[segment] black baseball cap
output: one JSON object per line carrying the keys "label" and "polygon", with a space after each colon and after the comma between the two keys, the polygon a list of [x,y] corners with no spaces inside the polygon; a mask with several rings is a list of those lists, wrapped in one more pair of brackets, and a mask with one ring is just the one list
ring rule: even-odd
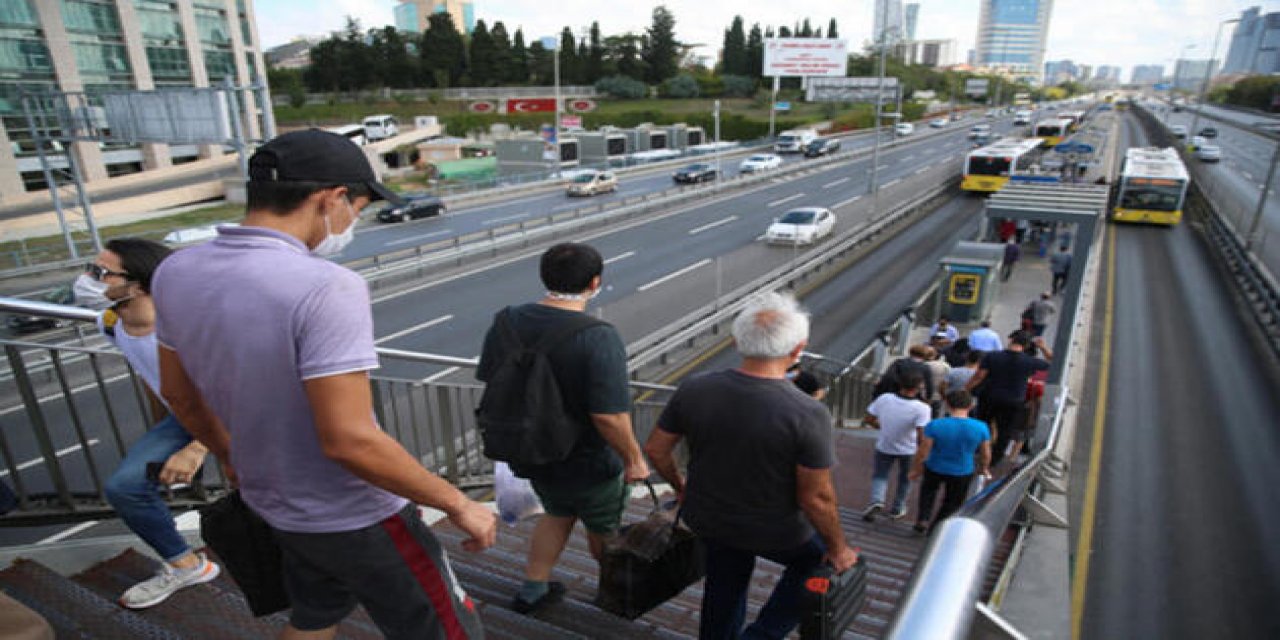
{"label": "black baseball cap", "polygon": [[249,182],[300,181],[334,184],[364,184],[371,190],[373,200],[385,200],[395,205],[402,205],[404,200],[380,183],[363,151],[349,139],[333,133],[313,128],[279,135],[260,147],[249,159]]}

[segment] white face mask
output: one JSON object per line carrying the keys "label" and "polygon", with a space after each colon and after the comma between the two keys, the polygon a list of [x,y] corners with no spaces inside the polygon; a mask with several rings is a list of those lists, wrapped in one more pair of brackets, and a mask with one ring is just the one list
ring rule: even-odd
{"label": "white face mask", "polygon": [[99,310],[111,307],[115,303],[105,295],[109,285],[93,278],[87,274],[82,274],[75,279],[73,287],[74,300],[78,306]]}
{"label": "white face mask", "polygon": [[357,216],[350,202],[344,198],[344,202],[351,214],[352,221],[342,233],[336,234],[332,232],[328,216],[323,216],[326,230],[326,236],[311,252],[322,257],[330,257],[338,254],[354,240],[354,231],[356,224]]}

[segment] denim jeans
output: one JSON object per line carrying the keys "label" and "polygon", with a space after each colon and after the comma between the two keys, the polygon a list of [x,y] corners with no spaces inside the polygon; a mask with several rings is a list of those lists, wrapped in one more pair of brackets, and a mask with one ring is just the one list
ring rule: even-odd
{"label": "denim jeans", "polygon": [[905,508],[911,485],[908,475],[913,457],[911,454],[901,455],[888,454],[875,450],[874,455],[874,464],[871,493],[871,502],[884,504],[886,496],[891,468],[896,462],[898,467],[897,488],[891,511],[900,511]]}
{"label": "denim jeans", "polygon": [[147,464],[153,462],[164,463],[171,455],[185,447],[193,438],[171,414],[155,425],[131,446],[122,462],[107,482],[105,489],[107,498],[127,526],[154,550],[164,561],[173,561],[188,553],[190,549],[185,540],[178,532],[171,512],[161,495],[161,486],[146,477]]}
{"label": "denim jeans", "polygon": [[[788,549],[755,553],[739,549],[715,540],[703,539],[706,552],[706,578],[702,605],[699,640],[783,639],[799,624],[799,600],[804,582],[822,561],[826,548],[817,534],[799,546]],[[782,564],[785,568],[770,597],[761,610],[755,622],[743,629],[746,609],[746,597],[757,556]]]}

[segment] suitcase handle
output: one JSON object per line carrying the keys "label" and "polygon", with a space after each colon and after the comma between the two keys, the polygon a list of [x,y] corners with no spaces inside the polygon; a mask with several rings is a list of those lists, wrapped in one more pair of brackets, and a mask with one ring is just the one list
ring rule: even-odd
{"label": "suitcase handle", "polygon": [[[653,505],[653,510],[655,513],[661,510],[661,505],[653,483],[650,479],[646,478],[643,481],[650,495]],[[680,504],[673,519],[671,528],[673,535],[676,530],[680,521],[683,509],[683,504]]]}

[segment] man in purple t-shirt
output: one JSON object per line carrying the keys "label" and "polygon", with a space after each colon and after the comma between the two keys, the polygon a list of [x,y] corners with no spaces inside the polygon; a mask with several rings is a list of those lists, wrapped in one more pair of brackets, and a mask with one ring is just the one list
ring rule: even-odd
{"label": "man in purple t-shirt", "polygon": [[273,527],[285,557],[285,582],[293,609],[284,637],[332,637],[338,623],[360,603],[388,638],[478,637],[482,633],[473,603],[457,583],[441,547],[419,516],[414,503],[438,508],[471,537],[463,546],[474,552],[494,544],[496,515],[426,469],[375,423],[368,372],[377,366],[367,285],[357,274],[325,259],[349,243],[360,209],[375,199],[397,200],[376,178],[361,150],[345,138],[316,129],[282,134],[259,149],[249,161],[248,211],[241,227],[222,227],[215,241],[175,253],[154,275],[162,394],[182,423],[216,455],[238,484],[244,501]]}

